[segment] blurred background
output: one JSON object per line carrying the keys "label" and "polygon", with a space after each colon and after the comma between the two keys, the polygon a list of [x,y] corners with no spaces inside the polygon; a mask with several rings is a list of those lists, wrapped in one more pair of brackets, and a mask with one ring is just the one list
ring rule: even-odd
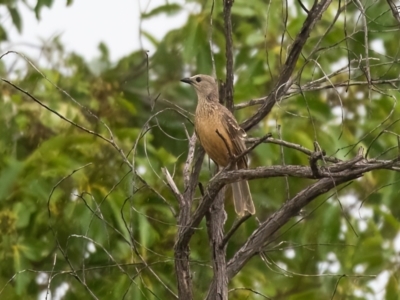
{"label": "blurred background", "polygon": [[[188,144],[186,132],[193,134],[192,119],[196,104],[194,91],[178,81],[185,76],[198,73],[213,74],[209,40],[211,35],[217,79],[225,81],[225,46],[222,1],[200,0],[102,1],[0,0],[0,77],[18,86],[25,94],[3,80],[0,89],[0,299],[173,299],[176,292],[173,249],[177,229],[173,212],[179,207],[162,177],[161,168],[167,168],[180,189]],[[360,145],[369,150],[369,158],[390,159],[398,155],[399,111],[399,27],[387,1],[333,2],[313,31],[294,72],[295,84],[286,98],[248,134],[252,137],[260,137],[270,132],[277,138],[312,149],[314,140],[330,155],[343,159],[353,158]],[[380,169],[318,198],[276,235],[276,240],[250,261],[230,283],[229,299],[400,299],[400,209],[399,200],[400,175]],[[276,80],[295,36],[300,31],[307,14],[298,1],[235,0],[232,11],[235,82],[235,104],[268,95]],[[314,180],[295,178],[270,178],[250,181],[259,221],[263,221]],[[204,222],[191,241],[192,274],[196,299],[204,298],[212,273],[206,230]],[[251,167],[287,164],[308,165],[308,157],[298,151],[267,143],[257,147],[251,156]],[[228,243],[228,260],[258,226],[258,219],[249,219]],[[234,112],[241,123],[257,110],[256,105]],[[212,165],[206,158],[200,180],[205,186],[211,177]],[[234,221],[235,216],[231,201],[226,201],[227,227]],[[132,175],[115,145],[123,151],[134,165],[136,173]],[[43,107],[38,102],[67,118],[70,124]],[[113,135],[114,145],[90,133],[94,132],[108,139]],[[314,0],[300,2],[310,10]],[[201,199],[198,191],[194,203]],[[368,76],[377,82],[368,83]]]}

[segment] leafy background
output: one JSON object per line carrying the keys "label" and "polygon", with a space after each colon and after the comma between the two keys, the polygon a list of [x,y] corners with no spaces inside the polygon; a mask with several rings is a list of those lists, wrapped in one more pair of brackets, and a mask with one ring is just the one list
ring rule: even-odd
{"label": "leafy background", "polygon": [[[73,122],[110,139],[110,129],[115,142],[134,162],[138,175],[132,175],[113,145],[64,121],[6,83],[1,84],[0,117],[0,298],[5,299],[36,299],[48,292],[54,297],[62,286],[67,291],[62,299],[172,299],[176,289],[173,252],[177,223],[171,211],[179,208],[160,171],[164,167],[173,173],[175,182],[180,184],[188,144],[185,131],[193,132],[194,92],[178,80],[187,74],[213,73],[209,44],[211,1],[193,0],[199,9],[190,14],[185,25],[170,32],[159,42],[151,32],[141,32],[157,49],[149,58],[142,50],[134,52],[117,61],[110,61],[107,45],[100,44],[101,58],[90,63],[78,54],[66,52],[58,39],[46,46],[46,65],[27,53],[8,53],[1,58],[0,77],[9,80]],[[352,299],[400,299],[400,237],[399,174],[382,170],[371,173],[314,201],[299,216],[284,227],[258,257],[254,257],[230,283],[230,299]],[[303,86],[353,62],[333,79],[334,83],[351,81],[365,83],[334,89],[328,88],[295,90],[270,113],[249,135],[259,138],[268,132],[287,141],[312,149],[314,140],[329,154],[342,158],[354,157],[360,145],[369,150],[369,158],[398,156],[398,83],[366,85],[366,69],[374,80],[397,79],[399,71],[398,52],[400,39],[398,25],[385,1],[354,1],[347,4],[329,33],[324,35],[337,13],[340,2],[334,1],[313,32],[296,67],[296,84]],[[290,2],[286,10],[285,1],[235,0],[232,10],[236,104],[267,95],[278,76],[293,38],[300,30],[306,15],[297,1]],[[251,181],[250,185],[257,210],[257,219],[248,219],[228,244],[227,254],[230,258],[259,223],[279,208],[289,195],[294,195],[312,181],[298,178],[270,178]],[[204,297],[212,275],[205,223],[191,240],[192,273],[196,300]],[[267,143],[258,147],[251,155],[251,167],[286,163],[308,165],[308,157],[294,150]],[[221,1],[214,1],[212,38],[217,79],[225,80],[225,43]],[[186,7],[166,1],[162,6],[141,15],[144,20],[164,13],[172,16]],[[16,28],[22,30],[17,0],[0,2],[7,9]],[[237,120],[243,121],[256,111],[255,105],[236,111]],[[39,18],[42,7],[52,7],[53,1],[38,1],[31,11]],[[206,184],[211,174],[210,163],[205,159],[200,181]],[[229,225],[235,220],[231,202],[226,201]],[[366,60],[364,28],[368,28],[369,60]],[[1,43],[7,43],[7,31],[0,26]],[[302,1],[306,7],[311,7],[314,1]],[[312,60],[304,60],[312,53]],[[9,64],[17,59],[18,65]]]}

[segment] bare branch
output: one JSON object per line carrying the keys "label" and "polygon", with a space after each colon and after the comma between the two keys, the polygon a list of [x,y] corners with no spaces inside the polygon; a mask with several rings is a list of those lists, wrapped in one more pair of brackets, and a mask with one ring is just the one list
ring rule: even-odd
{"label": "bare branch", "polygon": [[226,50],[226,72],[225,93],[226,107],[231,111],[233,111],[233,83],[234,79],[233,68],[233,46],[232,33],[231,10],[234,0],[223,0],[223,8],[225,28]]}
{"label": "bare branch", "polygon": [[325,193],[334,187],[340,184],[356,178],[361,175],[354,175],[347,177],[343,177],[332,180],[331,178],[324,178],[307,187],[290,200],[284,203],[282,207],[259,226],[247,240],[245,244],[238,250],[233,258],[229,261],[227,270],[229,279],[233,278],[241,269],[250,258],[261,251],[276,231],[289,221],[292,217],[297,215],[302,208],[318,196]]}
{"label": "bare branch", "polygon": [[165,168],[163,168],[161,169],[167,181],[168,185],[178,201],[181,207],[182,206],[184,205],[184,201],[182,195],[179,190],[174,181],[168,170]]}
{"label": "bare branch", "polygon": [[[288,142],[284,140],[272,138],[270,137],[263,142],[266,143],[270,143],[279,145],[296,150],[310,156],[313,154],[313,151],[304,147],[300,145]],[[328,156],[324,156],[324,160],[329,162],[336,163],[342,161],[338,159],[337,158]],[[254,143],[260,140],[259,138],[249,138],[245,141],[249,143]]]}
{"label": "bare branch", "polygon": [[290,78],[292,74],[299,56],[309,36],[311,31],[322,16],[333,0],[323,0],[319,2],[315,1],[306,19],[300,32],[293,43],[289,55],[281,72],[278,80],[271,92],[266,98],[264,103],[252,117],[244,122],[242,126],[246,131],[250,129],[260,122],[271,110],[277,101],[284,95],[291,86],[291,82]]}
{"label": "bare branch", "polygon": [[393,16],[397,21],[400,25],[400,16],[398,8],[396,5],[393,0],[387,0],[387,2],[392,12]]}
{"label": "bare branch", "polygon": [[[177,241],[174,247],[175,257],[175,269],[177,278],[178,294],[181,299],[193,299],[192,283],[190,269],[190,260],[189,253],[190,255],[189,243],[190,237],[193,233],[191,233],[187,240],[179,242],[179,238],[183,236],[188,229],[190,217],[193,195],[198,183],[198,178],[205,153],[204,149],[200,146],[196,148],[194,159],[191,156],[191,152],[194,150],[196,138],[193,135],[189,142],[190,145],[193,149],[189,149],[188,156],[184,170],[185,190],[183,194],[183,202],[180,206],[179,216],[177,222],[179,226],[178,231],[176,235]],[[190,166],[194,160],[194,163],[189,178],[187,177]],[[194,230],[195,228],[191,226],[190,230]]]}
{"label": "bare branch", "polygon": [[211,300],[217,299],[224,300],[228,300],[228,281],[226,269],[226,245],[223,244],[224,236],[224,225],[227,218],[224,208],[225,189],[222,189],[214,200],[209,212],[206,213],[206,218],[211,254],[211,258],[213,265],[213,280],[211,285],[210,285],[206,299]]}

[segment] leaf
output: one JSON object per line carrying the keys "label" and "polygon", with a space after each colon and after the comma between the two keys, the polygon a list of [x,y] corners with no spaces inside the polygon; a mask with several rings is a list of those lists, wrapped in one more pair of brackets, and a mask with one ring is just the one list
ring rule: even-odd
{"label": "leaf", "polygon": [[16,227],[20,229],[25,227],[29,225],[30,217],[33,210],[32,209],[32,208],[27,205],[25,200],[25,202],[19,202],[14,205],[14,214],[19,217],[16,220]]}
{"label": "leaf", "polygon": [[109,55],[109,50],[106,44],[102,42],[100,42],[98,46],[98,48],[101,54],[101,59],[105,61],[105,62],[109,62],[109,58],[110,54]]}
{"label": "leaf", "polygon": [[249,46],[253,47],[259,44],[262,44],[265,40],[265,39],[262,33],[258,31],[251,33],[247,36],[246,40],[246,44]]}
{"label": "leaf", "polygon": [[199,27],[200,27],[197,21],[194,17],[190,17],[186,25],[183,30],[183,35],[187,37],[183,40],[183,57],[185,62],[189,62],[196,56],[198,51],[199,51],[199,47],[197,45],[196,40],[198,40],[198,35]]}
{"label": "leaf", "polygon": [[233,5],[232,10],[231,8],[232,14],[237,15],[243,17],[253,17],[255,14],[255,10],[250,7],[235,5]]}
{"label": "leaf", "polygon": [[12,188],[17,178],[22,171],[24,167],[24,163],[15,160],[11,160],[6,168],[4,168],[0,174],[0,201],[8,197],[10,189]]}
{"label": "leaf", "polygon": [[181,6],[175,3],[171,4],[167,4],[157,7],[149,12],[147,13],[143,13],[142,16],[143,19],[147,19],[154,16],[158,15],[162,13],[166,13],[168,15],[172,15],[177,13],[181,10]]}
{"label": "leaf", "polygon": [[400,286],[400,284],[398,276],[391,275],[386,286],[386,291],[385,300],[399,300]]}
{"label": "leaf", "polygon": [[[24,270],[28,268],[29,265],[27,261],[23,256],[20,247],[20,245],[14,245],[13,248],[14,268],[15,272],[19,272]],[[19,273],[15,280],[16,284],[16,291],[18,295],[22,295],[26,290],[27,285],[31,282],[31,277],[29,273],[25,272],[20,272],[22,273]]]}
{"label": "leaf", "polygon": [[22,29],[22,21],[19,13],[17,9],[9,6],[7,6],[9,12],[11,16],[13,23],[16,27],[19,33],[21,33]]}
{"label": "leaf", "polygon": [[145,215],[146,211],[142,209],[141,214],[138,215],[138,225],[140,233],[140,243],[144,246],[143,251],[143,255],[146,255],[146,250],[144,249],[149,247],[149,243],[152,230],[150,225]]}
{"label": "leaf", "polygon": [[36,5],[34,9],[36,17],[39,21],[40,17],[40,14],[41,8],[45,6],[46,7],[51,7],[53,0],[38,0]]}
{"label": "leaf", "polygon": [[157,47],[159,45],[159,41],[157,41],[157,40],[153,35],[146,31],[142,30],[141,33],[151,42],[153,46]]}
{"label": "leaf", "polygon": [[37,262],[39,261],[48,255],[51,248],[52,247],[44,247],[43,244],[43,240],[30,238],[23,242],[25,243],[19,245],[20,252],[26,259]]}
{"label": "leaf", "polygon": [[6,41],[8,38],[7,34],[3,27],[4,26],[0,26],[0,41]]}

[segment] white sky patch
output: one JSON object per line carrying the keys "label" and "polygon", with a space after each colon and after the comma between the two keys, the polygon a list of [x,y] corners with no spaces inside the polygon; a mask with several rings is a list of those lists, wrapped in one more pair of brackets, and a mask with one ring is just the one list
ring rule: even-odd
{"label": "white sky patch", "polygon": [[[362,19],[361,12],[359,9],[357,12],[353,14],[353,21],[356,26],[356,23],[361,30],[362,27]],[[354,31],[356,29],[355,27]]]}
{"label": "white sky patch", "polygon": [[348,59],[344,57],[341,58],[337,61],[336,62],[331,64],[330,67],[331,72],[334,72],[348,65]]}
{"label": "white sky patch", "polygon": [[383,41],[382,39],[375,39],[370,42],[370,48],[377,52],[381,54],[386,54],[386,53]]}
{"label": "white sky patch", "polygon": [[394,250],[399,253],[400,253],[400,232],[398,232],[398,233],[394,239],[393,238],[393,242]]}
{"label": "white sky patch", "polygon": [[75,188],[74,188],[71,193],[70,197],[70,201],[71,201],[75,202],[78,198],[78,190]]}
{"label": "white sky patch", "polygon": [[330,263],[330,265],[328,269],[331,273],[337,273],[340,269],[340,264],[335,253],[331,252],[329,253],[328,253],[327,257]]}
{"label": "white sky patch", "polygon": [[66,294],[69,289],[69,284],[65,282],[60,285],[60,286],[56,288],[54,295],[54,300],[60,300],[64,298]]}
{"label": "white sky patch", "polygon": [[284,254],[287,258],[292,259],[295,257],[295,251],[292,249],[286,249],[284,252]]}
{"label": "white sky patch", "polygon": [[64,282],[62,284],[56,288],[54,293],[54,297],[53,298],[51,290],[49,291],[46,289],[40,292],[38,298],[40,300],[62,300],[65,296],[70,287],[68,283]]}
{"label": "white sky patch", "polygon": [[359,232],[363,232],[368,228],[367,223],[367,222],[363,220],[359,220],[357,223],[358,228]]}
{"label": "white sky patch", "polygon": [[367,112],[365,107],[364,105],[361,105],[357,106],[357,112],[361,117],[365,117]]}
{"label": "white sky patch", "polygon": [[268,119],[267,122],[267,126],[270,127],[276,127],[276,120],[274,119]]}
{"label": "white sky patch", "polygon": [[[99,56],[98,46],[100,42],[104,42],[110,50],[110,58],[114,61],[140,48],[139,29],[140,16],[139,1],[114,0],[112,6],[108,1],[87,0],[83,1],[75,1],[68,8],[65,1],[55,1],[50,9],[44,7],[41,11],[41,20],[36,20],[34,13],[23,4],[18,5],[23,23],[22,34],[19,34],[13,25],[10,17],[1,23],[5,27],[11,43],[2,50],[30,51],[30,57],[35,50],[39,56],[40,49],[36,49],[31,45],[42,45],[41,40],[49,40],[55,36],[61,34],[61,41],[68,51],[75,51],[89,60]],[[200,10],[198,5],[185,4],[185,0],[169,0],[170,4],[175,3],[186,6],[181,12],[172,16],[162,14],[142,21],[142,29],[150,33],[158,40],[162,39],[169,30],[181,27],[186,22],[188,14]],[[140,7],[147,12],[158,6],[165,4],[165,0],[140,0]],[[143,48],[150,51],[150,54],[154,53],[155,47],[143,37]],[[29,0],[27,2],[33,7],[37,1]],[[95,13],[87,13],[93,10],[96,6]]]}
{"label": "white sky patch", "polygon": [[357,93],[356,91],[355,98],[358,100],[363,100],[365,97],[364,93],[360,91],[358,91]]}
{"label": "white sky patch", "polygon": [[236,84],[238,80],[238,77],[235,73],[234,76],[233,83]]}
{"label": "white sky patch", "polygon": [[[289,13],[293,18],[294,20],[297,16],[297,10],[293,0],[288,0],[290,1],[287,1],[288,8],[290,13]],[[302,14],[306,16],[307,15],[305,11],[303,10],[301,10]]]}
{"label": "white sky patch", "polygon": [[318,267],[319,274],[327,273],[331,273],[336,274],[340,269],[340,263],[337,258],[335,253],[331,252],[330,251],[327,255],[327,260],[322,262],[318,263],[317,267]]}
{"label": "white sky patch", "polygon": [[40,292],[38,298],[40,300],[54,300],[52,299],[52,295],[51,291],[44,290]]}
{"label": "white sky patch", "polygon": [[317,264],[319,274],[321,274],[325,273],[328,268],[329,264],[328,262],[324,261]]}
{"label": "white sky patch", "polygon": [[[334,116],[335,116],[329,123],[334,125],[338,125],[342,123],[342,110],[343,110],[341,106],[334,106],[331,111]],[[343,113],[344,115],[344,110]]]}
{"label": "white sky patch", "polygon": [[[169,0],[168,3],[171,4],[176,4],[186,7],[182,11],[178,13],[171,16],[167,16],[166,14],[160,14],[154,17],[147,19],[143,20],[142,25],[142,30],[148,32],[159,40],[163,38],[165,34],[174,29],[182,27],[186,22],[189,14],[196,14],[200,12],[201,6],[196,3],[188,3],[184,0]],[[153,9],[161,5],[165,5],[167,1],[163,0],[139,0],[143,11],[147,7],[146,12],[149,12]],[[154,46],[152,46],[143,36],[143,47],[151,52],[155,50]]]}
{"label": "white sky patch", "polygon": [[364,206],[357,208],[357,212],[358,212],[360,217],[364,219],[368,219],[372,218],[374,214],[373,209],[364,205]]}
{"label": "white sky patch", "polygon": [[365,299],[377,300],[375,299],[384,299],[385,295],[385,288],[388,282],[390,275],[389,271],[385,270],[386,271],[381,272],[376,278],[370,281],[369,281],[367,285],[374,291],[375,294],[372,298],[372,295],[366,295],[369,296]]}
{"label": "white sky patch", "polygon": [[[368,228],[368,221],[374,216],[374,212],[372,208],[365,206],[365,205],[360,207],[360,203],[356,197],[352,194],[348,194],[340,197],[340,202],[344,210],[353,218],[358,221],[356,224],[358,231],[363,232]],[[340,240],[344,238],[344,234],[347,230],[348,225],[342,219],[341,226],[341,233],[343,233],[339,236]]]}
{"label": "white sky patch", "polygon": [[96,252],[96,248],[94,243],[90,242],[87,244],[87,249],[90,253],[94,253]]}
{"label": "white sky patch", "polygon": [[361,289],[356,288],[355,290],[354,288],[353,295],[360,298],[366,295],[365,294]]}
{"label": "white sky patch", "polygon": [[347,194],[349,195],[342,196],[340,197],[340,201],[343,207],[352,217],[356,219],[360,219],[362,221],[366,221],[373,217],[374,214],[373,209],[364,205],[360,207],[360,203],[357,198],[353,195],[351,194]]}
{"label": "white sky patch", "polygon": [[364,273],[366,269],[366,265],[364,264],[357,264],[353,269],[355,273],[360,274],[364,274]]}
{"label": "white sky patch", "polygon": [[332,108],[332,114],[338,117],[340,117],[342,113],[342,107],[338,106],[336,106]]}
{"label": "white sky patch", "polygon": [[40,285],[43,285],[47,283],[48,281],[48,274],[43,272],[39,273],[36,277],[36,283]]}
{"label": "white sky patch", "polygon": [[390,209],[384,204],[381,204],[379,207],[382,212],[386,213],[390,213]]}
{"label": "white sky patch", "polygon": [[284,263],[280,261],[279,261],[275,264],[279,265],[277,266],[283,270],[287,271],[287,264]]}
{"label": "white sky patch", "polygon": [[143,166],[139,166],[137,169],[137,170],[140,175],[144,175],[146,173],[147,169]]}

